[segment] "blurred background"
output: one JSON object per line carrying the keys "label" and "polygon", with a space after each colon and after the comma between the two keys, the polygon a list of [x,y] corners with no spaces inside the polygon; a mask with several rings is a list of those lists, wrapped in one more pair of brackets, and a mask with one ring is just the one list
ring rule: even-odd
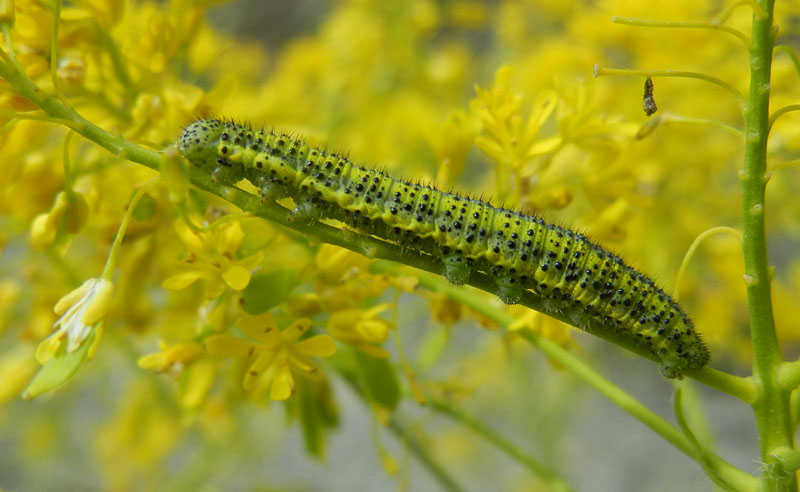
{"label": "blurred background", "polygon": [[[337,312],[363,313],[381,302],[394,306],[378,316],[389,330],[386,365],[401,396],[396,406],[366,399],[345,376],[356,351],[342,342],[335,358],[320,362],[326,385],[310,402],[322,420],[312,433],[297,394],[285,402],[269,400],[268,391],[245,392],[240,385],[247,365],[205,354],[198,360],[171,360],[153,371],[141,358],[233,327],[237,298],[229,293],[211,300],[203,282],[176,293],[161,287],[188,253],[174,224],[182,217],[164,190],[148,194],[126,240],[116,278],[115,302],[98,353],[62,388],[27,402],[18,397],[38,368],[32,353],[51,331],[54,301],[99,271],[133,190],[153,174],[77,137],[71,147],[76,189],[86,197],[89,213],[79,232],[42,239],[30,231],[34,217],[52,212],[55,195],[64,188],[63,129],[38,122],[22,122],[0,135],[6,156],[2,172],[0,298],[0,484],[2,491],[64,490],[177,491],[446,490],[409,448],[408,438],[418,441],[464,490],[548,490],[537,477],[471,431],[414,399],[416,387],[447,400],[554,469],[575,490],[658,491],[715,489],[698,465],[524,342],[453,301],[371,274],[368,260],[311,242],[274,224],[245,220],[237,258],[264,251],[260,269],[268,274],[282,268],[298,272],[275,311],[288,315],[303,311],[323,334]],[[102,2],[86,0],[65,5],[59,39],[60,79],[65,94],[85,117],[142,145],[165,149],[193,118],[211,114],[296,134],[394,174],[474,195],[583,230],[673,291],[678,268],[693,239],[712,226],[740,226],[741,113],[735,97],[723,88],[694,79],[654,78],[658,112],[649,119],[642,109],[644,76],[593,77],[593,66],[645,70],[673,69],[708,73],[747,93],[748,56],[739,38],[708,29],[655,29],[615,24],[611,17],[724,22],[749,33],[750,10],[722,1],[442,0],[289,0],[218,2]],[[712,350],[712,367],[744,376],[751,370],[741,250],[733,237],[716,234],[701,245],[677,288],[682,303]],[[786,358],[797,358],[800,308],[795,300],[800,284],[800,202],[793,199],[800,184],[796,169],[778,165],[800,158],[797,117],[791,114],[776,122],[770,142],[770,165],[776,165],[766,204],[777,323]],[[510,308],[519,325],[552,338],[672,423],[672,383],[659,375],[656,365],[536,313]],[[735,399],[684,380],[693,426],[726,460],[748,472],[758,473],[758,446],[751,411]],[[12,36],[27,73],[47,89],[52,2],[17,1],[17,21]],[[788,56],[777,55],[773,72],[773,107],[798,101],[798,74]],[[800,3],[778,1],[779,42],[799,49]],[[221,201],[192,191],[184,207],[205,219],[236,211]],[[97,32],[105,32],[128,68],[128,81],[123,77]],[[27,111],[4,90],[3,109]],[[298,309],[300,300],[314,299],[315,311]],[[402,423],[405,437],[384,424],[390,420]]]}

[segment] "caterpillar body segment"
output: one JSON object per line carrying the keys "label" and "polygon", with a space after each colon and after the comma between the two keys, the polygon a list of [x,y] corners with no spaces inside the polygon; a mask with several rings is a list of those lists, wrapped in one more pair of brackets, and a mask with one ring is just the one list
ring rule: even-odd
{"label": "caterpillar body segment", "polygon": [[393,178],[384,172],[359,166],[340,156],[308,145],[299,139],[262,130],[256,131],[238,124],[205,118],[192,123],[185,129],[178,142],[179,151],[193,164],[209,172],[213,178],[232,184],[246,178],[260,189],[264,200],[290,196],[297,204],[292,216],[335,218],[360,231],[439,258],[442,262],[444,275],[455,284],[465,283],[474,268],[496,278],[498,296],[506,303],[516,303],[526,291],[546,299],[554,311],[565,313],[581,328],[590,319],[597,321],[611,334],[624,338],[643,348],[661,363],[662,374],[676,378],[683,370],[699,368],[708,363],[710,357],[692,322],[676,303],[651,280],[581,234],[566,228],[547,223],[541,218],[491,206],[485,202],[438,190],[433,187]]}

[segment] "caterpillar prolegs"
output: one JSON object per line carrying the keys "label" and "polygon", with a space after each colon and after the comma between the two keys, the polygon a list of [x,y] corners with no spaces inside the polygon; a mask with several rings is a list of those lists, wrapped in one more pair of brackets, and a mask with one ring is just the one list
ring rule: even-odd
{"label": "caterpillar prolegs", "polygon": [[525,291],[557,303],[562,312],[593,318],[609,331],[644,349],[660,362],[665,377],[678,377],[684,370],[700,368],[709,362],[709,353],[689,318],[675,302],[649,278],[627,265],[619,258],[575,231],[547,223],[541,218],[493,206],[485,202],[394,178],[383,172],[358,166],[347,159],[311,146],[296,138],[214,119],[203,119],[191,123],[179,138],[178,149],[191,163],[211,173],[212,179],[231,184],[246,179],[259,188],[264,199],[293,198],[297,206],[292,212],[294,216],[337,219],[360,231],[441,258],[445,278],[456,284],[465,283],[473,267],[496,278],[498,296],[506,303],[516,303]]}

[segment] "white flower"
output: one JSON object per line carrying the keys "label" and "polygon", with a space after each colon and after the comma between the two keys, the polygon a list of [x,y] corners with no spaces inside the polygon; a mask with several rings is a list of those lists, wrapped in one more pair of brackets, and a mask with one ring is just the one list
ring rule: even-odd
{"label": "white flower", "polygon": [[61,316],[53,325],[56,331],[40,343],[36,351],[36,359],[43,364],[54,356],[65,335],[67,339],[66,352],[72,352],[78,349],[91,332],[93,326],[105,316],[110,308],[113,291],[113,283],[105,279],[90,278],[79,287],[61,298],[54,307],[54,312]]}

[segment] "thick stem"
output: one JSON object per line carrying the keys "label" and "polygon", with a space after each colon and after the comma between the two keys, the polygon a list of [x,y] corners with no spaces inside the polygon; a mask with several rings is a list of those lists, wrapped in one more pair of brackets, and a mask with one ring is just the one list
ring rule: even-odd
{"label": "thick stem", "polygon": [[[780,387],[777,382],[777,373],[782,361],[775,329],[771,299],[771,291],[764,223],[765,205],[767,140],[769,129],[769,105],[771,64],[776,31],[773,21],[774,0],[759,0],[759,4],[766,15],[762,17],[754,15],[752,21],[752,47],[750,51],[750,84],[748,102],[745,114],[745,147],[744,168],[741,174],[743,203],[742,222],[744,259],[753,355],[753,376],[758,392],[753,408],[760,439],[761,460],[768,468],[775,460],[775,450],[794,447],[789,404],[790,392]],[[762,479],[764,490],[798,490],[794,473],[781,478],[764,472]]]}

